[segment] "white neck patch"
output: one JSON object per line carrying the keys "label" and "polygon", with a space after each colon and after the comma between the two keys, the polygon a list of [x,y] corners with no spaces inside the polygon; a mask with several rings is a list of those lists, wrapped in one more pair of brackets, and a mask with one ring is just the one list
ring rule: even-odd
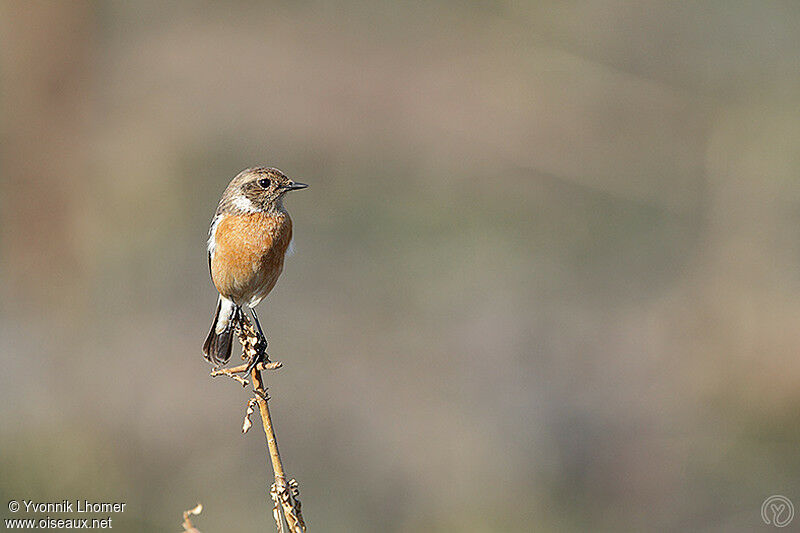
{"label": "white neck patch", "polygon": [[232,199],[232,203],[235,208],[241,211],[248,213],[253,213],[257,211],[257,210],[253,202],[243,195],[237,195]]}

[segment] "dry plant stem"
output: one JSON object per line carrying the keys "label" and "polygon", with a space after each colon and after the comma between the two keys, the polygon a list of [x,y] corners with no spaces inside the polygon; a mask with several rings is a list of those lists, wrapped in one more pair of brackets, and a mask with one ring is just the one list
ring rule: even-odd
{"label": "dry plant stem", "polygon": [[183,527],[185,532],[192,533],[200,533],[200,531],[195,528],[191,520],[188,516],[185,516],[184,522],[182,524]]}
{"label": "dry plant stem", "polygon": [[[243,373],[247,370],[248,366],[246,363],[238,366],[227,368],[217,368],[210,373],[211,377],[215,377],[221,375],[228,375],[232,374]],[[282,362],[278,361],[274,362],[259,362],[255,368],[261,371],[278,369],[282,367]]]}
{"label": "dry plant stem", "polygon": [[[275,480],[270,492],[275,505],[273,512],[279,533],[284,532],[283,521],[281,517],[281,510],[291,533],[306,533],[306,527],[302,516],[297,483],[294,479],[287,483],[286,477],[282,463],[268,405],[268,396],[263,383],[262,370],[272,369],[281,367],[281,363],[272,363],[268,361],[258,363],[251,371],[251,378],[255,395],[255,399],[258,404]],[[244,317],[241,324],[239,337],[243,347],[243,357],[253,357],[258,349],[259,339],[248,319]],[[240,367],[235,367],[231,372],[237,371]],[[246,364],[241,371],[246,370]]]}
{"label": "dry plant stem", "polygon": [[184,511],[183,516],[184,520],[182,524],[185,532],[190,533],[200,533],[200,531],[195,528],[191,520],[191,515],[199,515],[202,510],[202,505],[198,504],[195,508],[188,510]]}
{"label": "dry plant stem", "polygon": [[272,423],[267,399],[268,397],[264,388],[262,379],[261,372],[254,368],[251,372],[251,376],[253,381],[253,386],[261,417],[267,441],[268,448],[277,486],[286,486],[286,481],[285,476]]}
{"label": "dry plant stem", "polygon": [[210,374],[211,377],[216,377],[222,375],[226,376],[236,381],[241,384],[243,388],[247,386],[249,382],[245,379],[240,376],[236,375],[236,373],[228,369],[224,368],[218,368],[220,369],[213,370]]}
{"label": "dry plant stem", "polygon": [[[244,389],[249,383],[246,379],[238,375],[246,372],[249,365],[248,364],[244,364],[235,367],[227,368],[217,368],[210,373],[210,377],[217,377],[221,375],[226,376],[240,383]],[[265,370],[274,370],[282,367],[282,362],[259,362],[255,368],[262,371]]]}

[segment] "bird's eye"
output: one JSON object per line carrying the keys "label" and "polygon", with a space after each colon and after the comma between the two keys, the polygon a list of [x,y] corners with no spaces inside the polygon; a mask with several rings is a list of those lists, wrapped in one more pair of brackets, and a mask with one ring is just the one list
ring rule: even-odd
{"label": "bird's eye", "polygon": [[266,189],[270,187],[271,183],[270,179],[265,178],[263,179],[258,180],[258,184],[263,188]]}

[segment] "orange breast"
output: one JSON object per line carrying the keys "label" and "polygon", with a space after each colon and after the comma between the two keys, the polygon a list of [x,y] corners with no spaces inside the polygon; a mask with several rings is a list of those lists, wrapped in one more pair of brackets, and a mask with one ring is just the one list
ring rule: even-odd
{"label": "orange breast", "polygon": [[211,261],[211,271],[213,281],[220,294],[235,301],[239,305],[249,304],[254,305],[272,290],[283,268],[284,256],[291,239],[292,229],[291,220],[287,214],[254,213],[241,215],[224,215],[217,225],[214,237],[214,251]]}

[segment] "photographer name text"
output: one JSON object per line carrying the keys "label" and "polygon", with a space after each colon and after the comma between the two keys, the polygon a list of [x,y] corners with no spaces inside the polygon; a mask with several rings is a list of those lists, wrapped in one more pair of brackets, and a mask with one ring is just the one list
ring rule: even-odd
{"label": "photographer name text", "polygon": [[59,502],[38,502],[30,500],[22,500],[25,512],[32,513],[120,513],[125,512],[126,503],[122,502],[94,502],[79,499],[74,501],[65,499]]}

